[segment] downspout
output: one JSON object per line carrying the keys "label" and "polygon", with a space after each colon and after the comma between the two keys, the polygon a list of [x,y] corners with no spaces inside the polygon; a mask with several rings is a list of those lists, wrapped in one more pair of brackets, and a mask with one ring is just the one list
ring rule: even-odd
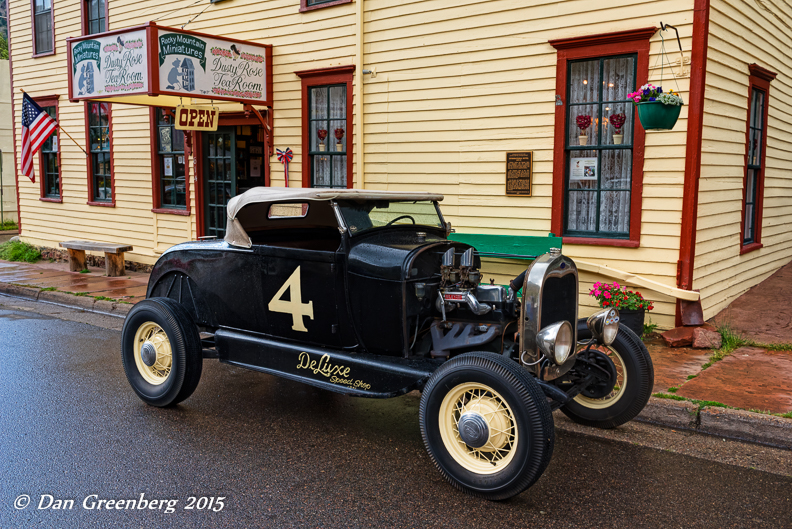
{"label": "downspout", "polygon": [[[691,58],[690,90],[687,127],[685,173],[683,192],[682,216],[679,259],[677,269],[677,284],[680,289],[687,290],[692,289],[696,243],[699,183],[701,173],[703,121],[706,76],[710,5],[710,0],[694,0],[693,35]],[[676,324],[681,326],[681,313],[679,303],[677,300],[676,315]]]}
{"label": "downspout", "polygon": [[363,119],[364,110],[363,99],[363,67],[364,55],[363,51],[364,39],[364,0],[356,0],[356,35],[357,39],[356,50],[355,87],[356,94],[355,103],[355,150],[357,181],[357,187],[361,189],[365,188],[364,142]]}

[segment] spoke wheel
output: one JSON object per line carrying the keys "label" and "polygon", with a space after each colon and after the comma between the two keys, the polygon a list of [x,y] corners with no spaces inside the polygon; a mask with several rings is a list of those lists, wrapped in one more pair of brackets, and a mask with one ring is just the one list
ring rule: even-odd
{"label": "spoke wheel", "polygon": [[[462,466],[468,470],[482,474],[495,473],[509,464],[514,456],[518,443],[518,435],[513,412],[503,397],[489,386],[477,383],[466,383],[458,386],[446,395],[440,407],[439,416],[440,430],[444,445],[454,459]],[[460,420],[462,420],[461,427],[476,430],[460,436]],[[472,446],[467,444],[477,433],[478,437]]]}
{"label": "spoke wheel", "polygon": [[445,478],[455,487],[477,496],[492,500],[503,500],[516,495],[529,487],[541,476],[550,460],[554,444],[553,418],[545,395],[531,374],[513,361],[495,353],[473,352],[458,356],[444,363],[432,375],[424,387],[419,412],[422,436],[429,455]]}
{"label": "spoke wheel", "polygon": [[126,317],[122,331],[121,346],[122,361],[127,378],[135,393],[147,404],[162,407],[178,403],[189,397],[197,387],[202,371],[202,348],[197,328],[186,309],[176,301],[166,298],[149,298],[136,304]]}
{"label": "spoke wheel", "polygon": [[136,333],[134,341],[135,363],[142,377],[149,383],[153,385],[160,385],[166,381],[171,372],[172,362],[172,350],[170,342],[164,330],[156,323],[149,321],[140,326]]}
{"label": "spoke wheel", "polygon": [[615,382],[612,389],[606,395],[596,398],[586,395],[587,391],[585,390],[575,397],[575,401],[589,408],[596,409],[604,409],[613,405],[623,397],[628,383],[628,374],[626,365],[620,354],[615,350],[603,345],[598,345],[594,350],[607,357],[612,363],[616,373]]}

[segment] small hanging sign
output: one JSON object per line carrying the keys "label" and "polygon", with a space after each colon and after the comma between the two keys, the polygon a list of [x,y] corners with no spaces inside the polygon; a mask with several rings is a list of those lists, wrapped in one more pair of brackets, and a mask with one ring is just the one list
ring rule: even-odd
{"label": "small hanging sign", "polygon": [[532,162],[532,152],[515,152],[506,154],[506,195],[519,196],[531,196]]}
{"label": "small hanging sign", "polygon": [[183,105],[176,106],[175,117],[175,129],[180,130],[207,131],[216,131],[218,127],[219,115],[219,107],[214,107]]}

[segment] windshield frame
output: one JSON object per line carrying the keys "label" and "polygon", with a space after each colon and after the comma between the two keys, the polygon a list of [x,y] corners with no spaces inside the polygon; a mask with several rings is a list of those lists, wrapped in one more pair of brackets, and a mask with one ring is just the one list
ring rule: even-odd
{"label": "windshield frame", "polygon": [[[349,226],[342,210],[344,206],[338,199],[330,201],[335,213],[340,227],[348,236],[353,237],[371,233],[385,228],[390,229],[402,229],[406,228],[413,229],[421,229],[436,230],[447,235],[447,224],[440,209],[438,201],[434,200],[394,200],[389,202],[411,203],[414,204],[420,202],[431,202],[437,215],[440,225],[410,224],[398,224],[378,226],[374,226],[357,231],[351,230]],[[362,202],[371,202],[367,200]],[[347,201],[351,203],[356,201]]]}

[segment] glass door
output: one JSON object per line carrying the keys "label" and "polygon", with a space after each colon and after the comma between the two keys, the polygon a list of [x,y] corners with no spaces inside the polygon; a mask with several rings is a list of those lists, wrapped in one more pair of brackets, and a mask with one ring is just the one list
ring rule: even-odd
{"label": "glass door", "polygon": [[215,236],[219,239],[224,238],[226,223],[226,206],[231,197],[235,196],[237,191],[235,153],[235,129],[231,127],[219,127],[216,132],[205,132],[203,136],[204,142],[204,202],[205,236]]}

